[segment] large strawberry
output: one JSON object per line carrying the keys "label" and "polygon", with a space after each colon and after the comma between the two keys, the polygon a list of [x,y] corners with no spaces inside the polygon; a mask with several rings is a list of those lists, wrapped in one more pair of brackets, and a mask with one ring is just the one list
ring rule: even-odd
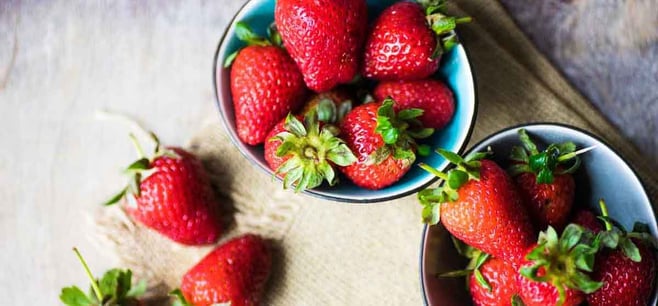
{"label": "large strawberry", "polygon": [[170,293],[178,298],[178,305],[193,306],[207,306],[223,304],[234,306],[254,306],[258,305],[264,291],[266,282],[269,277],[271,268],[271,253],[264,240],[256,235],[249,234],[233,239],[218,247],[207,255],[184,275],[179,288]]}
{"label": "large strawberry", "polygon": [[587,301],[590,306],[639,306],[647,305],[653,293],[653,288],[656,271],[656,249],[650,244],[655,243],[655,238],[646,232],[640,224],[636,224],[636,229],[630,233],[625,232],[622,227],[615,227],[608,216],[605,204],[601,200],[602,215],[605,222],[606,231],[599,234],[606,249],[601,250],[596,259],[595,269],[592,275],[592,279],[604,283],[601,288],[587,296]]}
{"label": "large strawberry", "polygon": [[73,249],[91,282],[91,287],[90,294],[87,294],[77,286],[63,288],[60,295],[60,299],[64,305],[73,306],[94,306],[98,305],[109,306],[139,306],[144,304],[137,298],[146,292],[146,282],[142,281],[133,287],[131,270],[112,269],[105,272],[102,278],[98,279],[94,278],[86,262],[77,249]]}
{"label": "large strawberry", "polygon": [[138,143],[134,141],[140,155],[139,159],[130,165],[125,171],[129,178],[128,186],[105,204],[109,205],[117,202],[126,197],[124,210],[134,219],[174,241],[189,245],[200,245],[214,243],[222,232],[222,225],[219,219],[218,202],[204,168],[200,161],[195,156],[181,148],[175,147],[162,148],[156,136],[152,134],[155,144],[155,151],[152,157],[146,157]]}
{"label": "large strawberry", "polygon": [[302,75],[294,62],[283,48],[270,41],[255,35],[246,24],[239,21],[236,25],[236,35],[248,44],[247,47],[232,54],[226,59],[225,67],[231,65],[230,78],[231,91],[235,115],[235,121],[237,133],[241,140],[250,145],[256,145],[264,142],[267,134],[273,126],[286,116],[290,112],[296,111],[304,102],[307,89],[304,84]]}
{"label": "large strawberry", "polygon": [[595,256],[598,248],[594,234],[578,225],[569,224],[559,238],[554,228],[549,226],[545,231],[540,233],[539,238],[536,245],[530,248],[521,265],[520,273],[517,277],[521,297],[526,306],[538,306],[553,305],[574,306],[579,305],[584,301],[586,293],[590,293],[599,289],[603,283],[593,281],[587,274],[593,270]]}
{"label": "large strawberry", "polygon": [[[573,205],[575,194],[575,182],[571,173],[577,170],[581,160],[577,155],[589,149],[577,151],[574,142],[569,142],[549,145],[546,150],[540,152],[537,147],[532,141],[524,129],[520,129],[518,133],[523,147],[513,147],[510,157],[514,163],[510,169],[511,174],[515,177],[515,181],[533,219],[543,230],[549,225],[561,230],[566,225]],[[569,162],[573,163],[566,170],[562,165]]]}
{"label": "large strawberry", "polygon": [[364,41],[367,29],[367,8],[365,0],[277,0],[275,11],[275,21],[284,43],[291,56],[300,68],[308,87],[317,92],[326,91],[342,83],[348,83],[354,78],[358,71]]}
{"label": "large strawberry", "polygon": [[419,119],[424,126],[439,129],[445,127],[451,120],[454,114],[455,108],[455,104],[452,91],[441,81],[432,79],[424,79],[426,80],[382,82],[374,89],[374,95],[376,99],[381,100],[390,97],[396,101],[395,109],[416,108],[422,109],[424,113]]}
{"label": "large strawberry", "polygon": [[388,186],[398,181],[410,168],[416,158],[416,153],[425,154],[429,149],[425,146],[418,146],[415,140],[428,137],[435,131],[430,128],[424,128],[416,118],[422,115],[423,111],[419,109],[406,109],[396,113],[393,108],[394,100],[387,99],[381,103],[367,103],[357,107],[347,114],[341,124],[341,135],[357,158],[356,162],[339,169],[357,186],[369,189],[380,189]]}
{"label": "large strawberry", "polygon": [[364,76],[378,80],[413,80],[424,79],[436,72],[438,68],[441,54],[456,43],[456,38],[452,31],[458,23],[467,22],[470,18],[457,18],[445,16],[441,9],[445,6],[445,0],[425,0],[423,4],[407,1],[398,2],[385,9],[375,22],[373,28],[366,41],[364,64]]}
{"label": "large strawberry", "polygon": [[425,170],[443,179],[442,187],[425,189],[417,195],[423,207],[423,221],[434,225],[440,221],[451,234],[468,244],[493,256],[504,260],[513,265],[525,254],[525,250],[533,244],[535,234],[521,199],[511,179],[503,169],[494,162],[485,158],[488,153],[476,153],[463,159],[455,153],[440,149],[437,151],[445,158],[457,166],[444,174],[424,164],[419,165]]}
{"label": "large strawberry", "polygon": [[[332,186],[338,182],[334,169],[334,165],[347,166],[355,162],[356,158],[342,139],[337,137],[338,131],[336,127],[329,124],[322,125],[318,120],[316,110],[312,108],[305,116],[302,123],[301,119],[291,115],[275,126],[268,136],[268,140],[265,144],[265,158],[271,169],[284,178],[284,189],[294,185],[297,191],[314,188],[321,185],[324,179]],[[327,114],[329,119],[333,116],[329,110]]]}

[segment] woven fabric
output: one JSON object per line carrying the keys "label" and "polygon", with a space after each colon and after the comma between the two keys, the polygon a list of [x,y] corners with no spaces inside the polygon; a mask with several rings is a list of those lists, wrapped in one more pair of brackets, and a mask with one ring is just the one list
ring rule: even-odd
{"label": "woven fabric", "polygon": [[[200,156],[212,175],[214,184],[234,221],[223,241],[245,231],[259,233],[271,239],[275,257],[274,268],[265,299],[264,305],[418,305],[422,303],[419,281],[419,250],[421,239],[420,207],[414,196],[379,204],[357,205],[330,202],[281,190],[281,185],[250,164],[229,141],[218,120],[213,118],[213,123],[202,128],[192,139],[189,148]],[[643,180],[652,200],[656,203],[658,186],[654,161],[648,161],[584,99],[579,95],[521,33],[497,1],[460,0],[453,8],[456,14],[473,16],[474,22],[459,27],[459,33],[474,68],[479,106],[476,124],[470,143],[475,143],[487,135],[506,127],[529,122],[561,122],[588,130],[606,140],[633,164]],[[125,266],[133,269],[139,277],[149,280],[152,294],[162,294],[178,285],[182,274],[211,249],[179,246],[130,221],[118,210],[105,210],[98,218],[100,232],[117,252]]]}

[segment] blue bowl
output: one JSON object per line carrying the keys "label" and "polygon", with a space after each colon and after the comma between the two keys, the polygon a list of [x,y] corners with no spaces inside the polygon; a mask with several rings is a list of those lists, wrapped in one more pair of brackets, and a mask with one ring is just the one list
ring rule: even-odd
{"label": "blue bowl", "polygon": [[[265,31],[274,20],[275,0],[252,0],[245,4],[237,13],[221,39],[214,60],[213,74],[217,104],[219,108],[221,120],[231,140],[245,157],[271,177],[273,173],[269,168],[263,156],[263,146],[251,146],[243,143],[236,134],[234,113],[230,90],[230,68],[223,68],[222,64],[227,56],[245,45],[235,36],[235,23],[239,21],[245,22],[261,35],[265,35]],[[432,147],[440,147],[456,152],[462,152],[471,135],[476,115],[476,101],[475,86],[470,64],[463,46],[459,45],[442,57],[441,67],[436,76],[447,84],[454,92],[456,107],[454,118],[448,125],[425,142]],[[342,202],[365,203],[387,201],[414,193],[434,182],[436,178],[417,167],[413,167],[400,181],[389,187],[379,190],[367,190],[354,185],[347,179],[343,177],[338,185],[332,187],[324,185],[314,189],[305,191],[305,193],[321,198]],[[396,1],[368,0],[370,19],[373,20],[382,10]],[[446,167],[449,163],[438,155],[433,154],[428,157],[419,157],[418,160],[439,169]]]}
{"label": "blue bowl", "polygon": [[[648,195],[636,174],[624,159],[602,140],[587,132],[576,128],[560,124],[531,124],[505,129],[488,137],[471,148],[469,152],[485,151],[490,146],[494,153],[493,159],[503,167],[510,165],[507,159],[512,147],[521,145],[517,133],[520,128],[525,128],[533,140],[544,148],[546,144],[572,141],[580,148],[596,146],[594,150],[581,155],[582,165],[574,175],[576,183],[576,195],[575,204],[591,208],[595,212],[599,212],[598,205],[599,199],[605,199],[611,217],[620,222],[626,229],[632,229],[635,222],[647,223],[654,237],[658,232],[658,226]],[[420,256],[421,286],[425,305],[470,305],[471,301],[462,278],[450,279],[434,277],[438,274],[461,269],[467,264],[456,252],[447,231],[442,225],[425,226],[422,239]],[[651,305],[656,304],[656,294],[654,293]]]}

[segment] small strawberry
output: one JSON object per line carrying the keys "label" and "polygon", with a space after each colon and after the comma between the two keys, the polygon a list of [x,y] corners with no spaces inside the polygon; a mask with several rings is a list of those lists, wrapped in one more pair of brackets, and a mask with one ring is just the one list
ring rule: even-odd
{"label": "small strawberry", "polygon": [[407,1],[398,2],[385,9],[374,23],[373,29],[366,39],[364,65],[364,76],[381,81],[390,80],[417,80],[427,78],[438,70],[441,54],[456,44],[456,37],[452,31],[458,23],[469,22],[470,18],[457,18],[445,16],[442,11],[445,6],[445,0],[424,0],[422,5],[418,3]]}
{"label": "small strawberry", "polygon": [[423,79],[425,80],[382,82],[374,89],[374,95],[376,99],[381,100],[390,97],[396,101],[395,108],[397,110],[408,108],[418,108],[424,111],[423,115],[419,119],[423,125],[431,128],[440,129],[446,126],[453,117],[455,109],[455,104],[452,91],[441,81],[432,79]]}
{"label": "small strawberry", "polygon": [[[236,130],[241,140],[250,145],[256,145],[264,142],[267,134],[273,126],[286,116],[290,112],[296,111],[304,103],[306,92],[302,76],[294,62],[283,48],[253,33],[246,24],[239,21],[236,25],[236,35],[248,44],[244,49],[237,51],[226,59],[225,67],[232,66],[230,73],[230,81],[232,98],[234,106]],[[276,41],[273,33],[271,40]]]}
{"label": "small strawberry", "polygon": [[208,177],[202,164],[195,156],[181,148],[175,147],[162,148],[156,136],[150,133],[155,143],[155,151],[153,156],[147,158],[132,134],[131,135],[140,157],[125,170],[129,178],[129,185],[105,204],[109,205],[119,202],[122,198],[126,198],[124,210],[134,219],[174,241],[188,245],[200,245],[214,243],[222,232],[222,226],[219,219],[218,203]]}
{"label": "small strawberry", "polygon": [[347,166],[355,162],[356,158],[347,146],[344,141],[337,137],[338,131],[334,126],[328,124],[322,125],[318,120],[315,109],[311,109],[305,116],[303,124],[298,117],[291,115],[275,126],[268,136],[268,140],[265,144],[265,158],[271,169],[284,178],[284,189],[294,185],[296,191],[314,188],[321,185],[324,179],[332,186],[336,184],[338,180],[335,174],[334,165]]}
{"label": "small strawberry", "polygon": [[486,286],[479,282],[475,273],[471,274],[469,281],[469,289],[474,305],[481,306],[508,306],[519,292],[516,280],[517,271],[508,263],[503,260],[496,258],[490,258],[479,267],[479,271],[486,282]]}
{"label": "small strawberry", "polygon": [[319,121],[325,123],[339,123],[344,118],[346,114],[350,112],[354,105],[354,98],[347,90],[341,89],[333,89],[330,91],[316,94],[312,96],[302,109],[300,113],[304,116],[312,110],[317,112]]}
{"label": "small strawberry", "polygon": [[504,170],[493,161],[484,159],[489,153],[476,153],[464,159],[456,154],[445,150],[440,149],[436,151],[457,167],[444,174],[425,164],[419,165],[425,170],[444,180],[442,187],[425,189],[418,194],[419,201],[424,206],[422,214],[424,222],[434,225],[440,221],[451,234],[468,244],[493,256],[504,260],[513,265],[525,254],[525,250],[533,244],[535,234],[521,199],[511,179]]}
{"label": "small strawberry", "polygon": [[550,226],[545,231],[540,233],[537,245],[530,248],[521,264],[520,273],[517,278],[521,298],[526,306],[554,305],[573,306],[579,305],[585,300],[585,293],[590,293],[599,289],[603,283],[594,281],[586,274],[593,270],[595,256],[598,249],[593,234],[578,225],[570,224],[565,229],[560,238],[554,228]]}
{"label": "small strawberry", "polygon": [[266,282],[269,277],[271,268],[271,253],[265,241],[256,235],[248,234],[233,239],[215,249],[194,266],[183,276],[180,289],[173,290],[171,294],[178,298],[178,305],[192,306],[208,306],[222,304],[227,304],[233,306],[257,306],[264,292]]}
{"label": "small strawberry", "polygon": [[106,272],[101,279],[96,279],[91,272],[86,262],[77,249],[75,247],[73,250],[78,258],[91,282],[91,291],[89,295],[85,294],[79,287],[74,286],[63,288],[60,295],[60,299],[65,305],[72,306],[94,306],[98,305],[109,306],[139,306],[144,304],[137,298],[146,292],[146,284],[143,280],[133,287],[132,282],[132,274],[131,270],[127,270],[113,269]]}
{"label": "small strawberry", "polygon": [[[550,225],[561,230],[567,223],[572,208],[575,195],[575,182],[571,173],[575,172],[581,163],[577,155],[586,152],[592,148],[576,151],[575,143],[569,142],[549,145],[545,151],[539,152],[538,148],[532,141],[524,129],[519,129],[519,134],[523,148],[514,146],[510,157],[514,163],[509,171],[514,177],[520,192],[534,221],[543,229]],[[573,160],[573,164],[567,169],[563,169],[561,165]]]}
{"label": "small strawberry", "polygon": [[593,232],[594,233],[598,233],[604,229],[604,228],[600,221],[593,212],[585,209],[581,209],[576,212],[571,223],[577,224]]}
{"label": "small strawberry", "polygon": [[606,205],[601,200],[602,215],[607,229],[599,234],[603,245],[608,248],[603,250],[597,255],[595,268],[591,278],[604,284],[601,288],[587,296],[587,301],[590,306],[634,306],[647,305],[654,291],[652,290],[656,273],[656,250],[651,244],[655,244],[655,238],[646,232],[641,224],[636,224],[636,229],[630,233],[625,232],[622,227],[613,227],[612,220],[608,217]]}
{"label": "small strawberry", "polygon": [[341,134],[348,146],[357,157],[357,162],[339,169],[356,185],[368,189],[380,189],[388,186],[398,181],[410,168],[416,158],[416,150],[420,154],[425,154],[429,150],[427,146],[418,146],[415,139],[422,139],[430,136],[434,130],[430,128],[423,128],[417,118],[424,112],[419,109],[406,109],[396,113],[393,108],[394,101],[388,98],[381,103],[369,103],[356,107],[344,118],[341,124]]}
{"label": "small strawberry", "polygon": [[275,21],[282,38],[291,56],[299,67],[309,88],[317,92],[323,92],[329,90],[339,84],[350,82],[355,76],[358,71],[364,41],[367,29],[367,9],[366,0],[277,0],[275,10]]}

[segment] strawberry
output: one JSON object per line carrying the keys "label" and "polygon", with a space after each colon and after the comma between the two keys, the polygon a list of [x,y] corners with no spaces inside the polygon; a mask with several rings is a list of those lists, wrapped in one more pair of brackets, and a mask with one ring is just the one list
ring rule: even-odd
{"label": "strawberry", "polygon": [[650,244],[655,244],[655,238],[646,232],[646,225],[636,224],[634,232],[628,233],[621,228],[613,226],[613,222],[608,216],[605,204],[601,199],[600,205],[606,229],[599,234],[603,245],[608,248],[603,250],[597,255],[595,268],[591,278],[604,284],[601,288],[587,296],[587,301],[590,306],[605,306],[609,305],[620,306],[634,306],[647,305],[653,293],[653,287],[656,271],[656,256],[655,249]]}
{"label": "strawberry", "polygon": [[576,212],[574,217],[571,223],[577,224],[593,232],[594,233],[598,233],[604,229],[600,221],[593,212],[585,209],[581,209]]}
{"label": "strawberry", "polygon": [[303,107],[300,113],[304,116],[312,110],[316,110],[319,122],[330,123],[337,123],[342,120],[345,116],[352,108],[354,104],[354,98],[347,90],[341,89],[332,89],[331,91],[315,94],[309,100]]}
{"label": "strawberry", "polygon": [[485,284],[478,280],[475,273],[471,274],[468,283],[470,292],[474,305],[479,306],[505,306],[509,305],[514,297],[518,294],[519,290],[517,286],[516,279],[517,272],[512,266],[503,260],[496,258],[490,258],[478,268],[485,282]]}
{"label": "strawberry", "polygon": [[537,244],[530,248],[522,262],[520,272],[517,278],[521,298],[526,306],[554,305],[573,306],[578,305],[584,301],[586,293],[590,293],[599,289],[603,283],[594,281],[586,274],[593,269],[595,255],[598,250],[593,234],[578,225],[569,224],[559,238],[554,228],[550,226],[545,231],[540,233]]}
{"label": "strawberry", "polygon": [[339,84],[349,82],[354,78],[358,71],[364,41],[367,29],[367,9],[366,0],[277,0],[275,10],[275,21],[282,38],[291,56],[299,67],[309,88],[317,92],[323,92],[329,90]]}
{"label": "strawberry", "polygon": [[446,126],[453,117],[455,109],[455,104],[452,91],[441,81],[432,79],[425,79],[414,81],[404,81],[382,82],[374,89],[374,95],[376,99],[381,100],[390,97],[396,101],[395,108],[397,110],[408,108],[418,108],[424,111],[423,115],[419,119],[424,126],[439,129]]}
{"label": "strawberry", "polygon": [[225,67],[231,66],[230,77],[231,94],[234,106],[236,130],[238,135],[242,141],[250,145],[256,145],[264,142],[267,134],[273,126],[286,116],[290,112],[294,112],[303,104],[307,90],[304,85],[303,78],[296,65],[284,49],[263,38],[256,36],[245,23],[239,22],[235,25],[237,36],[242,40],[248,43],[247,47],[232,54],[226,59]]}
{"label": "strawberry", "polygon": [[393,108],[394,102],[391,98],[379,103],[367,103],[357,107],[347,114],[341,124],[341,135],[357,158],[355,163],[339,168],[355,185],[369,189],[380,189],[388,186],[396,182],[408,171],[415,160],[417,150],[420,155],[428,152],[427,146],[418,146],[415,140],[429,137],[435,130],[428,128],[423,128],[417,119],[423,112],[419,109],[406,109],[396,113]]}
{"label": "strawberry", "polygon": [[[532,141],[524,129],[519,129],[519,134],[523,147],[513,147],[510,158],[514,163],[510,169],[510,173],[515,177],[515,181],[533,219],[542,230],[549,225],[561,230],[567,223],[573,205],[575,194],[575,182],[571,173],[575,172],[580,164],[580,160],[577,155],[590,149],[576,151],[575,143],[569,142],[549,145],[545,151],[539,152],[538,148]],[[563,169],[561,165],[573,159],[574,163],[567,169]]]}
{"label": "strawberry", "polygon": [[[284,189],[294,184],[296,191],[314,188],[320,185],[325,180],[332,186],[336,184],[338,180],[335,174],[334,165],[347,166],[355,162],[356,158],[347,146],[344,141],[337,137],[338,131],[334,126],[327,124],[321,126],[314,108],[305,115],[303,124],[298,117],[291,115],[275,126],[268,136],[269,141],[265,142],[265,158],[271,169],[284,178]],[[333,115],[329,112],[329,118]]]}
{"label": "strawberry", "polygon": [[441,54],[456,44],[456,37],[452,31],[458,23],[468,22],[470,18],[455,18],[444,15],[441,11],[445,4],[444,0],[423,1],[424,6],[414,2],[402,1],[394,4],[384,10],[374,23],[373,29],[366,39],[364,65],[364,76],[381,81],[390,80],[417,80],[427,78],[438,70]]}
{"label": "strawberry", "polygon": [[456,154],[439,148],[437,152],[457,166],[445,174],[425,164],[419,164],[422,168],[444,180],[442,187],[425,189],[418,194],[419,201],[423,206],[423,221],[434,225],[440,221],[450,233],[464,242],[493,256],[504,260],[513,265],[524,255],[526,249],[533,244],[534,230],[528,217],[520,196],[507,173],[493,161],[485,159],[489,153],[476,153],[464,159]]}
{"label": "strawberry", "polygon": [[200,161],[195,156],[181,148],[175,147],[162,148],[156,136],[151,133],[155,144],[155,154],[149,158],[145,157],[141,148],[133,136],[131,135],[140,157],[125,170],[129,177],[129,185],[105,204],[109,205],[119,202],[122,198],[126,198],[124,210],[134,219],[174,241],[188,245],[200,245],[214,243],[222,232],[222,226],[219,220],[218,203],[204,168]]}
{"label": "strawberry", "polygon": [[215,249],[207,255],[183,276],[180,289],[173,290],[171,294],[177,297],[180,305],[193,306],[209,306],[227,302],[232,306],[257,306],[264,292],[266,282],[269,277],[271,268],[271,252],[263,239],[253,234],[248,234],[233,239]]}
{"label": "strawberry", "polygon": [[101,279],[95,279],[92,274],[86,262],[77,249],[75,247],[73,250],[84,269],[91,282],[91,291],[89,295],[85,294],[79,287],[74,286],[63,288],[60,295],[60,299],[64,305],[75,306],[93,306],[97,305],[112,306],[140,306],[144,304],[137,298],[146,292],[146,284],[144,281],[140,282],[134,288],[132,285],[132,274],[131,270],[112,269],[106,272]]}

